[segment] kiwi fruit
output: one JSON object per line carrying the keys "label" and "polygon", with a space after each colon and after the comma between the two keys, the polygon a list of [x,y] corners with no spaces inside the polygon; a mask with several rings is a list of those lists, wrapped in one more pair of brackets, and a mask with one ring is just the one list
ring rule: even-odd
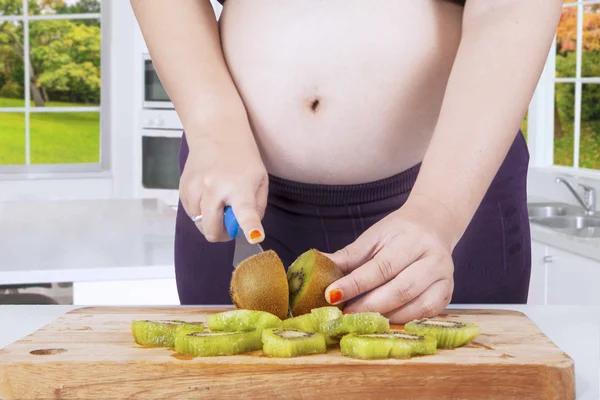
{"label": "kiwi fruit", "polygon": [[175,340],[175,348],[178,353],[185,355],[191,355],[197,357],[203,357],[233,355],[258,350],[262,348],[261,331],[256,330],[252,331],[224,332],[193,332],[182,335],[178,335]]}
{"label": "kiwi fruit", "polygon": [[288,315],[288,305],[289,301],[288,294],[288,283],[284,266],[278,255],[272,249],[247,258],[241,262],[234,270],[230,284],[230,296],[237,309],[256,310],[268,312],[284,320]]}
{"label": "kiwi fruit", "polygon": [[402,331],[394,331],[390,333],[378,334],[358,334],[352,333],[343,337],[340,342],[340,348],[343,355],[350,357],[362,359],[401,358],[410,358],[415,355],[434,354],[436,350],[436,343],[435,338],[428,336],[423,336],[406,333]]}
{"label": "kiwi fruit", "polygon": [[362,313],[350,314],[344,315],[340,318],[328,321],[322,322],[319,327],[319,331],[325,334],[329,343],[333,343],[337,342],[344,336],[351,333],[364,334],[374,334],[385,333],[390,330],[389,320],[380,314],[375,312],[364,312]]}
{"label": "kiwi fruit", "polygon": [[437,348],[455,348],[468,343],[480,334],[480,327],[474,324],[458,321],[431,319],[415,320],[408,323],[404,326],[406,332],[422,335],[430,335],[435,337],[437,341]]}
{"label": "kiwi fruit", "polygon": [[275,329],[272,328],[262,331],[263,352],[266,356],[283,358],[296,357],[311,354],[318,354],[327,352],[327,348],[324,335],[318,332],[304,332],[293,329]]}
{"label": "kiwi fruit", "polygon": [[281,327],[282,321],[280,318],[268,312],[255,310],[233,310],[210,315],[206,319],[207,326],[212,331],[243,331],[260,330],[273,327]]}
{"label": "kiwi fruit", "polygon": [[[344,276],[342,272],[333,261],[315,249],[311,249],[300,255],[292,264],[288,269],[287,276],[289,291],[289,305],[293,316],[297,316],[310,313],[312,309],[328,306],[330,304],[326,301],[324,293],[327,287],[331,284]],[[341,303],[335,307],[342,308],[345,304]]]}
{"label": "kiwi fruit", "polygon": [[293,329],[305,332],[318,332],[319,325],[316,321],[314,315],[310,314],[306,314],[287,319],[283,321],[282,328],[287,329]]}
{"label": "kiwi fruit", "polygon": [[330,306],[321,307],[317,308],[311,310],[311,314],[315,320],[319,325],[324,322],[325,322],[339,318],[341,318],[343,315],[342,311],[338,307]]}
{"label": "kiwi fruit", "polygon": [[200,322],[189,322],[177,320],[133,320],[131,327],[135,342],[143,346],[154,347],[173,347],[175,339],[178,333],[183,332],[200,332],[204,330],[204,325]]}

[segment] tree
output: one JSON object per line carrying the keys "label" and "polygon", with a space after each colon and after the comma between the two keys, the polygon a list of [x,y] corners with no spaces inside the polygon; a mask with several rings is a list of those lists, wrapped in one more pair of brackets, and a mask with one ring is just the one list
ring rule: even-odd
{"label": "tree", "polygon": [[[8,60],[20,59],[22,65],[28,64],[31,96],[37,107],[43,107],[48,100],[48,92],[62,95],[73,101],[98,102],[100,55],[100,31],[99,22],[94,20],[85,20],[87,24],[80,21],[57,20],[55,21],[38,21],[30,23],[30,53],[25,55],[22,24],[6,21],[0,24],[0,79],[4,76],[3,87],[10,81],[22,86],[23,80],[7,79],[7,70]],[[59,14],[100,12],[100,0],[84,0],[68,6],[64,0],[28,0],[29,14]],[[22,15],[22,0],[0,0],[0,15]]]}

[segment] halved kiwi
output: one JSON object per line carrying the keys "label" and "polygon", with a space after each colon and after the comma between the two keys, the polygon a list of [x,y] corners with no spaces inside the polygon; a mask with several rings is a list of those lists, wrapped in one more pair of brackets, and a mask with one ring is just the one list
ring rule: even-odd
{"label": "halved kiwi", "polygon": [[177,334],[183,331],[188,332],[200,332],[204,330],[204,325],[200,322],[189,322],[178,320],[133,320],[131,326],[132,332],[135,342],[143,346],[156,347],[173,347]]}
{"label": "halved kiwi", "polygon": [[251,310],[233,310],[210,315],[206,318],[206,322],[209,329],[213,331],[243,331],[260,330],[273,327],[280,327],[282,323],[281,319],[274,315],[265,311]]}
{"label": "halved kiwi", "polygon": [[396,358],[409,358],[415,355],[434,354],[436,350],[436,343],[435,338],[428,336],[422,336],[406,333],[402,331],[394,331],[393,333],[379,334],[349,334],[343,337],[340,342],[340,348],[343,355],[356,358],[365,359]]}
{"label": "halved kiwi", "polygon": [[288,284],[285,269],[280,258],[274,251],[269,250],[248,258],[238,265],[233,272],[230,287],[230,295],[235,306],[239,309],[266,311],[284,320],[288,314]]}
{"label": "halved kiwi", "polygon": [[263,354],[273,357],[284,357],[282,358],[294,357],[311,354],[326,353],[327,349],[324,334],[316,332],[304,332],[292,329],[272,329],[267,329],[262,332],[263,350]]}
{"label": "halved kiwi", "polygon": [[175,348],[178,353],[198,357],[233,355],[261,349],[262,345],[261,334],[260,330],[241,332],[195,332],[177,336],[175,340]]}
{"label": "halved kiwi", "polygon": [[[333,261],[315,249],[311,249],[299,256],[289,268],[287,272],[287,276],[289,291],[289,302],[291,311],[294,316],[310,313],[312,309],[328,306],[330,304],[326,301],[324,293],[327,287],[332,283],[344,276],[342,272]],[[341,309],[345,305],[341,302],[337,307]]]}
{"label": "halved kiwi", "polygon": [[405,331],[411,333],[422,335],[430,335],[436,338],[438,348],[455,348],[470,342],[480,334],[480,327],[475,324],[451,320],[429,319],[424,319],[411,321],[405,325]]}

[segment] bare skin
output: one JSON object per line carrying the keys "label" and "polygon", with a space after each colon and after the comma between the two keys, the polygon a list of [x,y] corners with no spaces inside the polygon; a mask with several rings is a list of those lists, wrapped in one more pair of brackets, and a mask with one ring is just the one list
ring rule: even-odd
{"label": "bare skin", "polygon": [[442,0],[381,0],[376,6],[359,0],[253,1],[229,0],[223,14],[220,36],[209,1],[178,0],[177,7],[161,0],[131,0],[158,72],[182,120],[191,151],[181,181],[180,192],[187,215],[204,215],[200,226],[209,242],[227,240],[222,221],[224,205],[231,205],[248,240],[260,243],[265,235],[260,221],[267,201],[268,173],[302,182],[334,184],[362,183],[390,176],[422,161],[421,172],[406,204],[368,230],[352,244],[330,256],[348,274],[325,291],[327,301],[349,301],[348,311],[379,311],[398,324],[416,318],[436,315],[449,303],[453,288],[452,250],[461,237],[513,141],[541,73],[560,16],[562,0],[468,0],[464,9]]}

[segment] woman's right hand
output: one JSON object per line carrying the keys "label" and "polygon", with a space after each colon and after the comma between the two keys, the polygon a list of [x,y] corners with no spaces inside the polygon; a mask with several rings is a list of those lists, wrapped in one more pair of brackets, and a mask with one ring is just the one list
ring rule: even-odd
{"label": "woman's right hand", "polygon": [[261,243],[265,236],[261,221],[266,207],[268,191],[268,175],[251,132],[242,139],[237,135],[211,135],[207,137],[195,137],[181,177],[179,187],[181,201],[186,212],[191,218],[202,214],[202,219],[195,223],[209,242],[221,242],[230,240],[224,225],[224,210],[227,205],[231,206],[234,214],[249,243]]}

